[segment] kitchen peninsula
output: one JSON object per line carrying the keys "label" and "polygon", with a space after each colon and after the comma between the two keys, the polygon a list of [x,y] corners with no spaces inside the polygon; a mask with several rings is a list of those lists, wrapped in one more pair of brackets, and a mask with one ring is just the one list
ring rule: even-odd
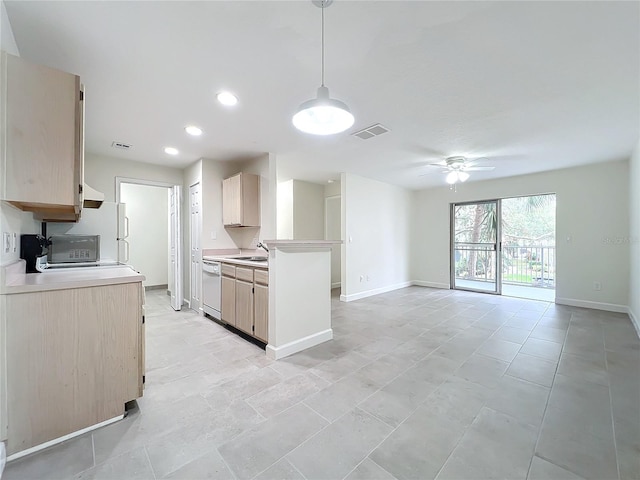
{"label": "kitchen peninsula", "polygon": [[331,326],[331,247],[341,241],[311,240],[265,240],[269,250],[268,257],[221,254],[204,256],[203,261],[221,262],[221,321],[254,338],[266,346],[266,355],[272,359],[280,359],[332,339],[333,333]]}
{"label": "kitchen peninsula", "polygon": [[266,348],[267,357],[274,359],[279,359],[333,339],[333,332],[331,324],[331,247],[342,242],[326,240],[265,240],[269,250],[269,342]]}

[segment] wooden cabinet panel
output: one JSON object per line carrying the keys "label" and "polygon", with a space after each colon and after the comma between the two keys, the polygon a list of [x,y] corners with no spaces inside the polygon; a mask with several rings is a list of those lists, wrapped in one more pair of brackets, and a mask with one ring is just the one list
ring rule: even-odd
{"label": "wooden cabinet panel", "polygon": [[125,403],[139,396],[140,346],[142,332],[140,283],[18,294],[5,296],[7,319],[7,401],[9,422],[8,429],[8,453],[11,454],[68,434],[123,414]]}
{"label": "wooden cabinet panel", "polygon": [[255,306],[254,311],[254,336],[266,343],[268,343],[268,288],[269,287],[257,284],[254,287],[254,302]]}
{"label": "wooden cabinet panel", "polygon": [[236,267],[233,265],[222,263],[221,267],[221,271],[222,275],[227,276],[233,278],[235,278],[236,274]]}
{"label": "wooden cabinet panel", "polygon": [[230,226],[242,226],[242,193],[241,176],[237,175],[223,180],[223,224]]}
{"label": "wooden cabinet panel", "polygon": [[254,278],[253,277],[253,272],[254,272],[253,268],[237,267],[236,268],[236,279],[248,282],[253,282]]}
{"label": "wooden cabinet panel", "polygon": [[253,283],[236,280],[236,328],[253,336],[253,318],[254,314],[253,309]]}
{"label": "wooden cabinet panel", "polygon": [[30,63],[20,58],[3,53],[3,75],[7,85],[4,94],[5,133],[6,145],[3,161],[4,179],[2,198],[21,209],[37,212],[39,218],[76,221],[80,213],[82,198],[80,187],[83,183],[83,98],[79,77],[65,72]]}
{"label": "wooden cabinet panel", "polygon": [[233,227],[260,226],[260,177],[256,175],[243,173],[240,173],[223,181],[223,224],[228,227]]}
{"label": "wooden cabinet panel", "polygon": [[236,279],[225,276],[222,276],[221,283],[221,319],[228,324],[234,326],[236,325]]}
{"label": "wooden cabinet panel", "polygon": [[268,270],[264,270],[256,269],[254,275],[256,285],[257,284],[268,285],[269,276],[268,274]]}

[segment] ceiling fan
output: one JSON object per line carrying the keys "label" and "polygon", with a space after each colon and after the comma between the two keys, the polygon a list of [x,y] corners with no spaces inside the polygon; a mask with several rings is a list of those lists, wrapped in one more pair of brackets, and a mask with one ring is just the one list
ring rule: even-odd
{"label": "ceiling fan", "polygon": [[496,168],[493,166],[478,166],[475,164],[479,161],[484,160],[484,158],[479,158],[473,161],[471,161],[462,156],[453,156],[447,158],[443,161],[435,163],[427,164],[427,166],[441,168],[441,172],[447,174],[446,179],[447,183],[452,185],[458,182],[465,182],[470,176],[468,172],[473,171],[490,171]]}

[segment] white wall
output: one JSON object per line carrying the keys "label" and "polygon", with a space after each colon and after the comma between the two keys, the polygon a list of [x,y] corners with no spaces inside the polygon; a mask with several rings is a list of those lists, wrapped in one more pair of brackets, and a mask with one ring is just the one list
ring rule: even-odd
{"label": "white wall", "polygon": [[298,180],[294,180],[293,187],[293,195],[294,199],[293,204],[293,229],[294,239],[305,240],[314,240],[324,239],[324,185],[317,184]]}
{"label": "white wall", "polygon": [[[412,245],[412,279],[431,285],[449,286],[449,203],[547,193],[556,193],[557,250],[556,297],[558,303],[573,302],[587,307],[625,310],[628,301],[629,281],[628,245],[618,241],[629,236],[629,164],[625,161],[607,163],[488,181],[465,183],[455,193],[447,187],[426,190],[414,193]],[[593,281],[602,283],[602,291],[593,291]]]}
{"label": "white wall", "polygon": [[277,235],[276,204],[277,187],[275,177],[275,156],[266,153],[265,155],[254,159],[239,163],[236,173],[240,171],[260,176],[260,228],[247,227],[238,229],[227,229],[230,234],[236,243],[238,247],[248,249],[255,249],[258,242],[269,239],[275,239]]}
{"label": "white wall", "polygon": [[402,188],[350,174],[343,173],[341,181],[342,190],[342,217],[344,237],[346,242],[342,262],[342,298],[348,301],[406,286],[410,281],[410,248],[411,192]]}
{"label": "white wall", "polygon": [[[222,214],[222,184],[223,180],[240,171],[238,164],[229,162],[222,162],[210,159],[202,159],[202,237],[201,241],[203,249],[215,249],[238,248],[232,236],[234,234],[223,227]],[[185,188],[188,191],[189,186],[185,184]]]}
{"label": "white wall", "polygon": [[294,195],[293,180],[290,180],[278,183],[277,188],[277,239],[294,239],[293,215]]}
{"label": "white wall", "polygon": [[121,183],[121,202],[126,204],[126,214],[129,219],[130,234],[128,239],[130,246],[129,263],[147,277],[143,284],[147,286],[168,285],[168,262],[169,254],[168,233],[168,188],[155,186]]}
{"label": "white wall", "polygon": [[278,223],[277,234],[279,239],[315,240],[324,239],[324,185],[298,180],[289,180],[278,184],[277,201]]}
{"label": "white wall", "polygon": [[105,201],[115,201],[116,195],[116,188],[115,177],[123,177],[151,181],[162,182],[177,185],[183,185],[183,170],[181,169],[111,157],[93,154],[88,152],[85,155],[84,173],[85,183],[105,194]]}
{"label": "white wall", "polygon": [[629,190],[630,194],[629,207],[630,238],[629,236],[630,258],[629,307],[630,316],[635,323],[637,331],[640,333],[640,140],[634,151],[630,161],[629,182]]}

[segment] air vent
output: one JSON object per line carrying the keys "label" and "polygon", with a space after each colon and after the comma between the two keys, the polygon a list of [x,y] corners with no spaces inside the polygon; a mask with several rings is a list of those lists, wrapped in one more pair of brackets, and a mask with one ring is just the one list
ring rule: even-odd
{"label": "air vent", "polygon": [[114,141],[111,146],[114,148],[122,149],[124,150],[128,150],[132,148],[132,145],[121,142],[118,142]]}
{"label": "air vent", "polygon": [[389,129],[380,124],[376,124],[362,130],[352,134],[352,135],[365,140],[387,133]]}

